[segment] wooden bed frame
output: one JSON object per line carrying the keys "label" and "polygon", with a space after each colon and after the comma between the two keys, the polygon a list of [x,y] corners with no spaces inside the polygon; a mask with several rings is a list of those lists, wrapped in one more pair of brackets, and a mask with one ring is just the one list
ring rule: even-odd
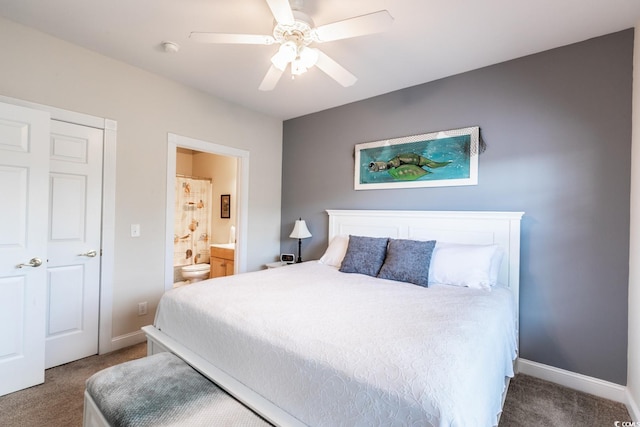
{"label": "wooden bed frame", "polygon": [[[504,256],[499,276],[500,283],[512,289],[517,301],[519,297],[520,247],[520,222],[523,212],[478,212],[456,211],[403,211],[381,210],[328,210],[329,220],[329,242],[336,235],[347,234],[377,237],[386,237],[424,240],[431,239],[455,243],[482,244],[498,244],[504,252]],[[230,394],[270,422],[280,426],[305,426],[302,422],[295,418],[178,342],[164,334],[153,326],[149,325],[142,328],[148,339],[148,355],[170,350]],[[516,304],[516,313],[514,321],[518,325],[518,304]]]}

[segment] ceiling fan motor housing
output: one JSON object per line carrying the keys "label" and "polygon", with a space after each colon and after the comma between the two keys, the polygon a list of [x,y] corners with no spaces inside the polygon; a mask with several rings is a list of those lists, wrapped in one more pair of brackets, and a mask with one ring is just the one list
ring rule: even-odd
{"label": "ceiling fan motor housing", "polygon": [[297,10],[293,10],[295,21],[292,25],[287,24],[277,23],[273,30],[273,34],[275,41],[282,44],[288,41],[293,41],[298,46],[307,46],[314,41],[317,41],[313,30],[314,24],[311,18],[306,14]]}
{"label": "ceiling fan motor housing", "polygon": [[281,45],[278,53],[272,59],[272,63],[279,69],[283,71],[287,64],[291,64],[292,75],[299,75],[305,72],[316,63],[318,59],[318,55],[315,49],[309,48],[307,46],[318,39],[313,28],[314,24],[310,17],[304,13],[298,10],[292,10],[295,20],[292,24],[277,23],[273,31],[274,40]]}

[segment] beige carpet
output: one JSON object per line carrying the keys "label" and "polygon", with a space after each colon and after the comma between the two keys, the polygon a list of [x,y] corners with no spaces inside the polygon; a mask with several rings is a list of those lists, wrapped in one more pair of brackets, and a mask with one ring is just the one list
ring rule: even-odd
{"label": "beige carpet", "polygon": [[[0,427],[82,427],[83,396],[86,379],[96,372],[107,367],[146,355],[146,344],[140,344],[102,356],[93,356],[71,363],[47,370],[45,374],[45,383],[28,389],[0,397]],[[632,421],[624,405],[572,390],[519,373],[511,382],[499,427],[571,427],[575,426],[588,427],[613,427],[615,421]]]}
{"label": "beige carpet", "polygon": [[17,392],[0,397],[0,427],[69,427],[82,426],[84,392],[86,379],[99,370],[134,359],[146,356],[146,342],[101,356],[93,356],[53,368],[45,370],[45,383]]}
{"label": "beige carpet", "polygon": [[532,426],[541,427],[571,427],[575,426],[586,427],[613,427],[615,422],[631,421],[629,414],[624,404],[603,399],[587,394],[579,392],[519,373],[511,380],[499,426],[504,427]]}

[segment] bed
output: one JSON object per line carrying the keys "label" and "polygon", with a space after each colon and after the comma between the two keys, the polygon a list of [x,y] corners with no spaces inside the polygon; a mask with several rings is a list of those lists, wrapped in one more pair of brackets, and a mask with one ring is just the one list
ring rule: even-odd
{"label": "bed", "polygon": [[[518,309],[521,212],[465,212],[329,210],[329,246],[321,260],[204,281],[165,293],[159,305],[154,325],[143,328],[148,338],[149,353],[173,352],[271,423],[286,426],[362,426],[381,425],[450,426],[484,426],[497,425],[509,378],[513,376],[518,344]],[[460,254],[468,254],[468,260],[491,248],[490,283],[482,280],[451,284],[431,283],[420,286],[388,275],[381,278],[361,273],[355,262],[356,273],[347,273],[347,264],[353,264],[356,242],[373,243],[390,237],[402,259],[420,259],[399,251],[408,244],[424,245],[433,242],[430,275],[452,283],[461,278],[450,275],[452,263],[461,264]]]}

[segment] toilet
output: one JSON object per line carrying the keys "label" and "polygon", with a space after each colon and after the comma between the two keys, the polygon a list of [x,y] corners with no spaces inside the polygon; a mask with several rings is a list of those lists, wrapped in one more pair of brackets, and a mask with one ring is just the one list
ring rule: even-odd
{"label": "toilet", "polygon": [[184,280],[188,280],[191,284],[192,283],[203,280],[209,278],[210,270],[210,265],[202,263],[203,264],[196,264],[185,266],[181,268],[181,273]]}

